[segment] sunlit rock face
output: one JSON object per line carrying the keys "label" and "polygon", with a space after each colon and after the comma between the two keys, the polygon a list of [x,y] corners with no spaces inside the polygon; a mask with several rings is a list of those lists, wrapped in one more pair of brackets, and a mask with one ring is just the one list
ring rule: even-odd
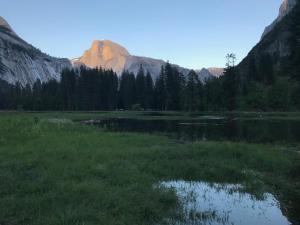
{"label": "sunlit rock face", "polygon": [[100,67],[106,69],[113,69],[115,72],[120,73],[122,72],[125,66],[127,60],[130,55],[128,51],[126,49],[119,45],[115,43],[108,40],[103,40],[105,41],[94,41],[92,44],[91,48],[84,53],[83,56],[78,59],[72,61],[76,65],[80,65],[82,64],[88,66],[86,67],[95,68]]}
{"label": "sunlit rock face", "polygon": [[278,16],[272,24],[266,27],[263,33],[262,38],[272,30],[276,25],[277,24],[293,9],[296,4],[296,0],[284,0],[279,10],[279,14]]}
{"label": "sunlit rock face", "polygon": [[0,79],[4,80],[12,84],[19,83],[23,86],[28,84],[32,86],[37,79],[41,80],[41,82],[45,82],[54,79],[59,80],[61,75],[61,71],[65,68],[71,68],[71,62],[67,59],[60,59],[49,56],[43,53],[17,36],[8,23],[0,16]]}

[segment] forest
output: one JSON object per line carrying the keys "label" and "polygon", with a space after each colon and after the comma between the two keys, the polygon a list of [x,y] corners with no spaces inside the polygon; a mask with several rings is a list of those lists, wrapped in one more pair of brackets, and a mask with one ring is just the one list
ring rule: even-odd
{"label": "forest", "polygon": [[154,82],[150,73],[143,70],[142,64],[137,75],[124,71],[120,77],[111,70],[81,68],[63,71],[60,81],[52,80],[46,83],[42,83],[38,80],[32,86],[23,87],[19,84],[9,85],[2,82],[0,94],[0,109],[25,110],[33,110],[37,111],[48,110],[64,110],[68,111],[85,110],[93,111],[100,110],[148,110],[171,111],[219,111],[223,110],[230,111],[234,110],[263,111],[294,111],[300,109],[300,84],[297,77],[280,76],[273,71],[271,57],[264,55],[259,69],[250,63],[248,77],[239,76],[238,67],[231,65],[234,55],[230,54],[228,59],[227,68],[224,75],[220,78],[212,78],[201,83],[196,72],[192,70],[185,76],[178,72],[177,68],[168,63],[161,68],[160,75]]}

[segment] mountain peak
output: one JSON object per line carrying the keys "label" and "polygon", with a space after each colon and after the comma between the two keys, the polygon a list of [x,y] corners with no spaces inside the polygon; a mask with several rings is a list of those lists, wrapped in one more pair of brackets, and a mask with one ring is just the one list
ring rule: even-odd
{"label": "mountain peak", "polygon": [[279,17],[278,17],[280,20],[288,14],[293,8],[296,4],[296,0],[284,0],[279,10]]}
{"label": "mountain peak", "polygon": [[15,33],[12,29],[10,25],[8,23],[4,18],[0,16],[0,27],[4,28],[15,34]]}
{"label": "mountain peak", "polygon": [[262,38],[270,32],[276,25],[278,23],[288,14],[290,13],[290,12],[294,7],[297,3],[296,0],[284,0],[280,7],[279,11],[279,15],[278,16],[272,24],[266,27],[263,33]]}
{"label": "mountain peak", "polygon": [[128,51],[122,46],[109,40],[94,40],[90,48],[84,52],[83,56],[73,61],[74,65],[79,64],[79,65],[83,64],[91,68],[98,68],[100,67],[106,69],[113,69],[115,72],[120,73],[124,69],[127,58],[131,56],[130,55]]}
{"label": "mountain peak", "polygon": [[124,55],[130,55],[128,51],[122,46],[112,41],[108,40],[94,40],[92,43],[92,45],[89,51],[91,50],[94,51],[106,53],[110,52],[111,53],[118,53]]}

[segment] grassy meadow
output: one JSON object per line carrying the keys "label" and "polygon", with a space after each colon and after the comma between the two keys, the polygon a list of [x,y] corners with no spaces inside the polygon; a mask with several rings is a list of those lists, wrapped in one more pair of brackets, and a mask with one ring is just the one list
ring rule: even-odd
{"label": "grassy meadow", "polygon": [[[140,113],[119,112],[87,113],[29,113],[1,112],[0,117],[0,225],[94,225],[98,224],[113,225],[149,225],[160,224],[164,218],[172,217],[178,207],[178,200],[174,192],[155,185],[162,181],[174,180],[201,181],[244,184],[246,191],[260,198],[263,192],[270,192],[280,200],[282,209],[289,219],[297,224],[300,220],[298,213],[300,209],[300,153],[294,149],[281,145],[228,142],[180,142],[163,136],[133,133],[113,133],[96,127],[79,124],[78,120],[111,117],[138,117]],[[298,119],[299,115],[274,114],[273,117],[284,117],[288,119]],[[188,115],[173,112],[164,117],[184,117]]]}

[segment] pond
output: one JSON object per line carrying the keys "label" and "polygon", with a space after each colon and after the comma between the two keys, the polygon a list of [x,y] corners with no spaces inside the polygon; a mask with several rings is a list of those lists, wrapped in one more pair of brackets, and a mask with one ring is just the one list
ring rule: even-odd
{"label": "pond", "polygon": [[224,184],[213,184],[202,182],[170,181],[159,183],[163,187],[173,189],[177,195],[181,206],[175,219],[166,219],[166,223],[169,225],[246,225],[287,225],[291,224],[285,216],[281,212],[279,203],[273,195],[269,193],[265,193],[262,199],[257,199],[253,196],[242,191],[242,185]]}
{"label": "pond", "polygon": [[273,143],[271,142],[296,143],[300,142],[300,121],[286,120],[256,119],[250,119],[208,116],[204,116],[200,119],[185,119],[181,120],[173,119],[158,119],[154,118],[150,119],[116,118],[88,121],[84,123],[96,125],[100,127],[105,128],[111,131],[126,132],[160,133],[162,133],[174,138],[181,140],[197,141],[198,140],[222,140],[237,141],[260,142]]}

